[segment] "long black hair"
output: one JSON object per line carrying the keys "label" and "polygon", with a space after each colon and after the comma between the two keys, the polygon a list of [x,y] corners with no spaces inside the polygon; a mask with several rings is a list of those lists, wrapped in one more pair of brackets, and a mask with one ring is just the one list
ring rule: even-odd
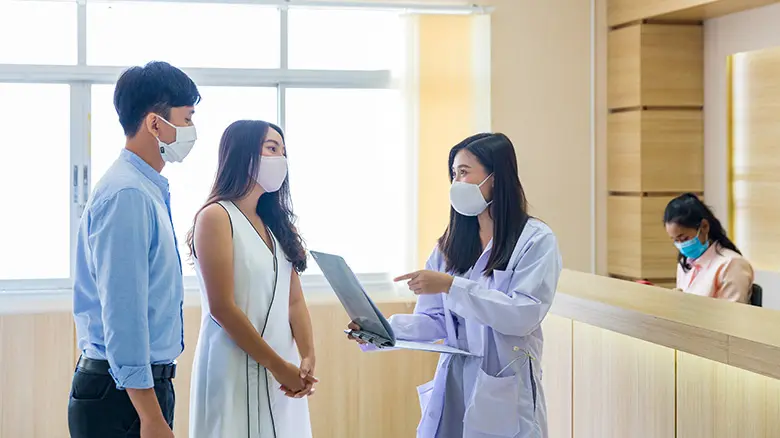
{"label": "long black hair", "polygon": [[[211,204],[221,201],[236,201],[248,195],[256,183],[253,175],[257,174],[260,164],[262,147],[269,129],[277,131],[284,141],[283,131],[277,126],[264,121],[242,120],[233,123],[225,130],[220,141],[216,177],[207,201],[201,210]],[[292,263],[295,270],[300,273],[306,269],[307,260],[303,241],[294,226],[296,218],[293,212],[289,184],[289,178],[285,178],[281,188],[275,192],[264,193],[258,200],[256,211],[264,223],[276,237],[288,261]],[[187,244],[190,250],[190,254],[194,256],[194,223],[187,235]]]}
{"label": "long black hair", "polygon": [[[486,170],[488,174],[493,174],[493,198],[488,211],[494,222],[494,233],[492,250],[483,274],[488,277],[496,270],[505,270],[509,262],[517,242],[529,218],[527,200],[518,175],[517,160],[514,146],[506,135],[499,133],[482,133],[466,138],[450,150],[447,170],[451,183],[454,179],[453,164],[456,156],[461,150],[466,150],[473,154]],[[461,215],[451,208],[449,225],[438,241],[438,246],[446,261],[446,270],[459,274],[463,274],[476,264],[483,250],[480,238],[478,218]]]}
{"label": "long black hair", "polygon": [[[709,224],[708,240],[720,246],[720,247],[729,249],[741,255],[743,254],[728,237],[721,223],[715,216],[711,209],[705,204],[693,193],[686,193],[671,200],[666,207],[664,214],[664,224],[676,224],[683,227],[697,230],[701,227],[702,221],[706,219]],[[685,272],[691,269],[686,257],[680,252],[677,257],[678,262]]]}

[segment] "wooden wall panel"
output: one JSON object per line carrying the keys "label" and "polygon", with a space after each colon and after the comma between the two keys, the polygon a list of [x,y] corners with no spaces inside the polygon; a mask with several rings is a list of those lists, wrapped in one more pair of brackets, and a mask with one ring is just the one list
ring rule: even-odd
{"label": "wooden wall panel", "polygon": [[[607,226],[608,270],[610,275],[627,278],[671,281],[675,277],[674,250],[663,229],[661,215],[672,194],[703,191],[703,26],[699,24],[663,24],[640,21],[610,31],[608,38],[608,102],[607,165],[609,198],[607,202]],[[644,2],[613,0],[609,4],[609,14],[626,16],[664,10],[670,6],[670,1],[652,0]]]}
{"label": "wooden wall panel", "polygon": [[616,26],[634,21],[640,20],[658,15],[702,5],[702,4],[713,3],[713,0],[608,0],[608,16],[607,20],[609,26]]}
{"label": "wooden wall panel", "polygon": [[608,105],[610,109],[646,106],[667,107],[701,107],[703,103],[703,25],[636,24],[610,32],[608,39]]}
{"label": "wooden wall panel", "polygon": [[572,438],[572,412],[573,402],[572,397],[573,371],[572,367],[573,341],[573,321],[556,315],[548,314],[542,325],[545,339],[544,354],[542,361],[543,376],[542,380],[545,392],[548,416],[549,438]]}
{"label": "wooden wall panel", "polygon": [[75,365],[72,315],[68,312],[28,315],[0,315],[0,438],[65,438],[69,436],[67,425],[67,409],[70,387]]}
{"label": "wooden wall panel", "polygon": [[612,113],[608,117],[608,189],[613,192],[681,192],[688,191],[703,192],[703,113],[699,110],[677,110],[675,111],[629,111]]}
{"label": "wooden wall panel", "polygon": [[703,20],[730,14],[775,3],[778,0],[608,0],[608,25],[615,26],[644,19],[681,20]]}
{"label": "wooden wall panel", "polygon": [[770,438],[780,436],[780,381],[679,351],[677,357],[677,436],[688,438]]}
{"label": "wooden wall panel", "polygon": [[610,196],[608,200],[608,227],[609,253],[608,258],[609,272],[614,275],[632,278],[671,279],[676,277],[676,250],[665,231],[663,224],[663,212],[671,197]]}
{"label": "wooden wall panel", "polygon": [[780,264],[780,199],[780,156],[778,145],[780,134],[780,47],[734,55],[731,60],[732,102],[731,114],[732,124],[731,152],[732,156],[732,193],[731,206],[733,214],[733,235],[738,246],[757,269],[776,270]]}
{"label": "wooden wall panel", "polygon": [[574,321],[574,437],[581,438],[671,437],[675,436],[675,350]]}
{"label": "wooden wall panel", "polygon": [[628,277],[641,278],[642,266],[642,218],[641,197],[609,196],[608,201],[607,213],[608,217],[608,270],[612,274]]}
{"label": "wooden wall panel", "polygon": [[663,107],[700,107],[704,104],[703,81],[703,55],[704,46],[702,25],[675,25],[643,24],[641,35],[641,74],[642,92],[641,105]]}
{"label": "wooden wall panel", "polygon": [[641,99],[641,60],[640,56],[641,38],[641,28],[638,24],[612,31],[608,35],[608,58],[607,63],[608,75],[607,100],[609,108],[622,108],[638,106]]}
{"label": "wooden wall panel", "polygon": [[669,110],[667,111],[642,111],[642,148],[641,152],[642,162],[641,176],[642,180],[641,192],[703,192],[704,177],[703,114],[701,110]]}
{"label": "wooden wall panel", "polygon": [[658,18],[665,20],[705,20],[735,13],[776,3],[779,0],[709,0],[698,6],[685,9],[681,9],[659,15]]}
{"label": "wooden wall panel", "polygon": [[632,192],[642,192],[642,111],[627,111],[608,114],[608,133],[607,146],[608,180],[607,186],[609,191]]}
{"label": "wooden wall panel", "polygon": [[662,278],[676,278],[676,261],[677,251],[665,230],[663,223],[663,213],[672,196],[660,196],[642,198],[642,226],[643,242],[642,246],[643,266],[641,278],[657,279]]}

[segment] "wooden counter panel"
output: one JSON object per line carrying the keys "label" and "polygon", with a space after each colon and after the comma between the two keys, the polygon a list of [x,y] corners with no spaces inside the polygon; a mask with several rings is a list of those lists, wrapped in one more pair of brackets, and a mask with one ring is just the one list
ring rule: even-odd
{"label": "wooden counter panel", "polygon": [[677,357],[677,436],[688,438],[768,438],[780,436],[780,381],[679,351]]}
{"label": "wooden counter panel", "polygon": [[554,314],[617,332],[643,340],[697,355],[775,378],[780,378],[780,313],[773,310],[692,295],[622,280],[565,270],[560,279],[556,299],[551,310]]}
{"label": "wooden counter panel", "polygon": [[548,314],[542,325],[545,340],[544,351],[542,360],[543,378],[549,420],[548,429],[549,438],[572,438],[572,422],[573,402],[572,398],[573,372],[573,321],[556,315]]}
{"label": "wooden counter panel", "polygon": [[574,322],[574,438],[618,438],[635,437],[640,430],[643,437],[673,437],[675,426],[675,354],[674,350],[586,324]]}

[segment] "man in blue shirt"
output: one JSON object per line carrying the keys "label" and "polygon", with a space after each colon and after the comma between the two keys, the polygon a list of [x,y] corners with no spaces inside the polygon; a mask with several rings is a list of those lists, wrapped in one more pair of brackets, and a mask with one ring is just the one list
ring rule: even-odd
{"label": "man in blue shirt", "polygon": [[134,67],[121,74],[115,89],[114,104],[126,137],[126,144],[119,157],[97,184],[82,216],[77,241],[73,307],[79,348],[82,352],[73,380],[68,411],[70,433],[73,438],[154,437],[173,437],[174,390],[171,379],[175,374],[175,360],[183,350],[182,306],[183,300],[182,266],[171,219],[170,198],[167,179],[160,174],[166,162],[182,162],[197,139],[192,117],[200,96],[195,83],[182,71],[164,62],[152,62],[143,67]]}

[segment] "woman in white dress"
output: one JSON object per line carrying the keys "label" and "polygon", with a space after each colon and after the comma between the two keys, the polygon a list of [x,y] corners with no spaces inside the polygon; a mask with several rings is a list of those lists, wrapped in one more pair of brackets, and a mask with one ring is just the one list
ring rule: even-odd
{"label": "woman in white dress", "polygon": [[195,355],[190,404],[190,438],[310,438],[311,434],[307,396],[313,393],[316,380],[313,375],[315,362],[311,321],[301,288],[299,273],[306,268],[306,256],[302,241],[294,226],[288,185],[286,154],[283,134],[280,128],[262,121],[238,121],[227,127],[220,142],[217,174],[208,202],[197,214],[188,240],[202,292],[203,319]]}

